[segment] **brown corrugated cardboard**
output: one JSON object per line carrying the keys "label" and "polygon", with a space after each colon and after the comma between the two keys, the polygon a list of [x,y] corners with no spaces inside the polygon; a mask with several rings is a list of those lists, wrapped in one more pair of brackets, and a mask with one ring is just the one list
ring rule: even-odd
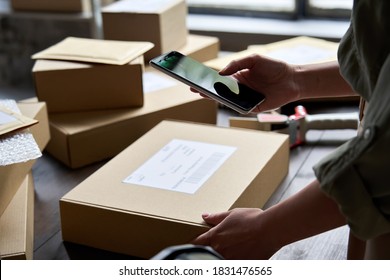
{"label": "brown corrugated cardboard", "polygon": [[[215,102],[200,97],[189,90],[188,86],[167,78],[167,76],[152,70],[145,71],[154,77],[148,76],[146,84],[157,83],[157,88],[147,90],[145,97],[145,105],[141,108],[122,110],[111,110],[58,114],[50,114],[50,122],[51,140],[46,148],[48,152],[68,166],[74,168],[81,167],[105,159],[112,158],[163,119],[174,119],[216,124],[217,106]],[[164,87],[162,83],[168,83]],[[149,79],[155,80],[160,79],[154,82]]]}
{"label": "brown corrugated cardboard", "polygon": [[145,61],[149,61],[152,58],[165,52],[183,47],[186,44],[188,32],[186,21],[187,15],[187,6],[185,0],[122,0],[109,5],[102,9],[102,23],[104,38],[112,40],[139,41],[145,41],[152,42],[155,46],[153,49],[145,53]]}
{"label": "brown corrugated cardboard", "polygon": [[32,11],[53,12],[91,12],[91,0],[68,0],[64,1],[42,0],[11,0],[11,5],[14,10]]}
{"label": "brown corrugated cardboard", "polygon": [[[12,199],[25,177],[32,167],[36,160],[30,160],[30,161],[3,166],[0,166],[0,215],[2,214]],[[48,142],[50,138],[47,114],[45,103],[39,102],[40,103],[22,104],[18,104],[20,111],[25,115],[31,118],[38,120],[38,124],[34,125],[29,129],[38,145],[42,151]]]}
{"label": "brown corrugated cardboard", "polygon": [[0,218],[0,259],[10,259],[29,260],[33,259],[34,217],[34,190],[32,173],[30,173],[25,178],[15,195]]}
{"label": "brown corrugated cardboard", "polygon": [[142,75],[144,64],[142,56],[125,65],[115,65],[49,60],[36,60],[33,70],[33,74],[36,92],[38,99],[47,103],[48,113],[68,112],[111,109],[118,108],[139,107],[143,105]]}
{"label": "brown corrugated cardboard", "polygon": [[[262,207],[287,174],[289,154],[288,137],[280,134],[242,129],[225,128],[212,125],[173,121],[163,121],[156,126],[63,197],[60,201],[60,208],[63,240],[143,258],[149,258],[166,247],[189,242],[208,228],[201,219],[201,213],[225,211],[237,207]],[[141,166],[152,161],[154,156],[161,151],[166,152],[166,148],[172,140],[209,145],[213,147],[204,154],[203,158],[214,158],[214,153],[222,147],[232,149],[230,156],[193,192],[183,192],[176,187],[180,183],[201,174],[205,169],[212,169],[207,160],[208,166],[196,163],[203,157],[195,156],[193,165],[189,168],[179,171],[182,165],[188,164],[187,156],[198,153],[198,148],[184,149],[185,159],[178,159],[175,166],[164,174],[159,167],[153,169],[136,178],[143,178],[156,174],[167,177],[176,176],[167,174],[182,172],[184,179],[166,189],[141,185],[137,183],[123,183],[124,180]],[[183,148],[185,144],[168,150],[169,156],[163,156],[164,161]],[[194,172],[191,176],[189,171],[191,167],[200,172]],[[189,184],[197,184],[193,179]]]}
{"label": "brown corrugated cardboard", "polygon": [[197,35],[193,34],[189,34],[187,38],[187,42],[185,46],[176,50],[180,52],[191,57],[196,60],[202,62],[217,58],[220,50],[220,43],[217,37]]}

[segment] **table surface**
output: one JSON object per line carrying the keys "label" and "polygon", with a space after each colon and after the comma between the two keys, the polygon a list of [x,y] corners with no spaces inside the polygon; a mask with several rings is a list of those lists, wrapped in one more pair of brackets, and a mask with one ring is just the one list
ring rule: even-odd
{"label": "table surface", "polygon": [[[44,151],[42,157],[37,160],[32,170],[35,188],[34,227],[34,259],[50,260],[55,259],[134,259],[133,257],[100,250],[80,245],[63,242],[61,232],[61,224],[59,212],[59,199],[65,194],[102,166],[106,161],[99,162],[79,169],[72,169],[66,166]],[[355,135],[356,131],[351,129],[343,130],[314,130],[307,132],[306,137],[307,141],[305,145],[299,146],[290,150],[289,169],[288,174],[263,208],[267,208],[292,195],[304,187],[315,178],[312,167],[318,160]],[[335,260],[346,259],[347,254],[348,232],[347,225],[337,229],[285,246],[274,255],[272,259],[290,260],[305,259]],[[332,112],[357,111],[357,103],[353,102],[341,103],[330,102],[330,106],[327,102],[319,102],[310,108],[311,112],[325,113]],[[0,89],[0,98],[13,98],[17,100],[30,97],[32,91],[26,90],[18,92],[12,89]],[[228,126],[228,117],[236,114],[225,108],[219,108],[217,126]]]}

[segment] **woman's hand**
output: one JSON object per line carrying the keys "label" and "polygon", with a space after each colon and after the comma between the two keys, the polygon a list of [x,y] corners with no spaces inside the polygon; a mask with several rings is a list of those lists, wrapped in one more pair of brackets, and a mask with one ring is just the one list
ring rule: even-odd
{"label": "woman's hand", "polygon": [[257,208],[238,208],[230,211],[212,214],[206,214],[202,215],[205,222],[212,226],[208,231],[193,240],[193,244],[210,246],[227,259],[268,259],[282,247],[293,242],[333,229],[346,224],[346,220],[340,211],[338,204],[321,190],[319,182],[315,180],[306,187],[294,195],[263,211]]}
{"label": "woman's hand", "polygon": [[[253,54],[247,57],[230,62],[224,69],[219,72],[222,75],[230,75],[241,83],[244,84],[265,96],[265,101],[252,111],[253,113],[257,113],[271,110],[279,108],[281,106],[298,99],[298,93],[299,91],[294,79],[295,68],[287,63],[262,56]],[[191,88],[191,91],[199,93],[196,89]],[[202,97],[207,97],[201,94]]]}
{"label": "woman's hand", "polygon": [[[253,112],[257,113],[276,109],[288,103],[302,99],[306,99],[322,97],[335,97],[356,95],[353,90],[340,74],[337,61],[333,61],[307,65],[294,65],[281,61],[255,54],[240,59],[234,60],[218,73],[222,75],[227,75],[231,76],[240,82],[261,93],[265,96],[265,101],[258,106]],[[195,89],[191,88],[192,92],[197,92]]]}
{"label": "woman's hand", "polygon": [[254,54],[244,58],[232,61],[223,69],[219,73],[222,75],[229,75],[231,76],[240,82],[261,93],[265,96],[265,101],[256,108],[255,113],[276,109],[283,105],[296,100],[299,98],[299,90],[298,85],[295,81],[294,76],[297,66],[293,66],[284,62],[277,60]]}
{"label": "woman's hand", "polygon": [[267,229],[262,226],[262,210],[255,208],[238,208],[227,212],[212,214],[203,214],[202,216],[205,222],[213,226],[210,230],[196,238],[192,243],[198,245],[210,246],[222,255],[225,259],[269,259],[279,248],[275,243],[274,245],[272,236],[266,236]]}

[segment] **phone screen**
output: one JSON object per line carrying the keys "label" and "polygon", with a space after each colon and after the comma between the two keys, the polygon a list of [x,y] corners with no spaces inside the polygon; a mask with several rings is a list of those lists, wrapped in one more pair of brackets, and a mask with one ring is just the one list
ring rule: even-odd
{"label": "phone screen", "polygon": [[264,100],[264,96],[260,93],[238,82],[234,79],[230,77],[221,75],[216,71],[193,59],[175,51],[173,51],[151,60],[151,65],[176,78],[191,86],[210,97],[242,113],[248,113]]}

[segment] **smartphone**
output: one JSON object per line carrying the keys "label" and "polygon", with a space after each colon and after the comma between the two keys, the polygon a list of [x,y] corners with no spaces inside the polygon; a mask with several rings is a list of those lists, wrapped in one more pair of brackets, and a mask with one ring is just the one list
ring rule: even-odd
{"label": "smartphone", "polygon": [[151,66],[184,83],[195,89],[201,93],[242,114],[248,114],[257,106],[264,101],[264,95],[248,87],[229,76],[223,76],[213,69],[195,60],[176,51],[171,51],[155,58],[154,58],[149,62]]}

